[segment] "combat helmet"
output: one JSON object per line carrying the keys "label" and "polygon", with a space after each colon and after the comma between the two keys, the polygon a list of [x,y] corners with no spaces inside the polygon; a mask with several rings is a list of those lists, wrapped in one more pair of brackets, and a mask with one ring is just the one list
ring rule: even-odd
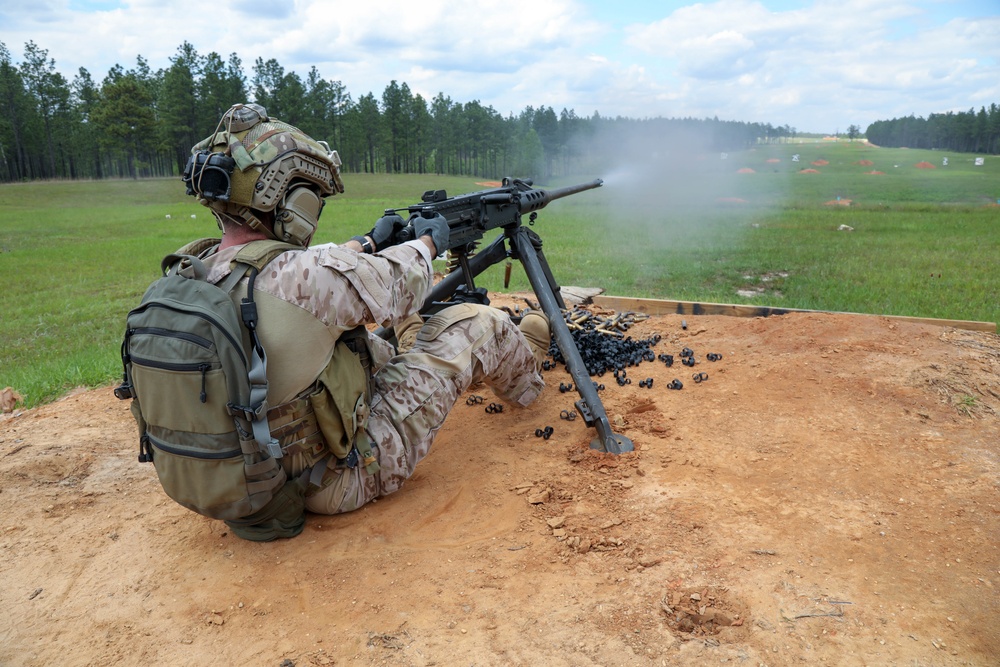
{"label": "combat helmet", "polygon": [[[226,218],[265,233],[268,237],[306,247],[312,239],[325,197],[345,192],[340,173],[341,161],[337,152],[330,149],[326,142],[314,140],[297,128],[267,115],[265,108],[257,104],[236,104],[226,111],[213,134],[194,146],[182,176],[188,195],[196,196],[200,203],[212,209],[220,223]],[[273,211],[273,225],[269,224],[271,216],[263,215]]]}

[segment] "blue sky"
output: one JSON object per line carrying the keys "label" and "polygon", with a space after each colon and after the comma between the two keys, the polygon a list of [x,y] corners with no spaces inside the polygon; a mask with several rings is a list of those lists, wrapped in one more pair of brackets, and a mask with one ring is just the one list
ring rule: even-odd
{"label": "blue sky", "polygon": [[216,0],[210,4],[193,0],[34,0],[0,0],[0,40],[19,63],[27,40],[46,50],[60,72],[71,80],[82,66],[99,82],[116,63],[130,70],[141,54],[154,70],[167,67],[183,41],[191,42],[199,53],[238,54],[249,78],[256,58],[274,58],[287,69],[305,75],[314,64],[324,78],[342,82],[355,99],[372,91],[378,97],[391,80],[405,83],[429,100],[442,91],[455,102],[479,101],[506,115],[532,105],[574,110],[578,115],[717,118],[788,125],[800,131],[829,133],[894,117],[973,109],[1000,102],[1000,0],[720,0],[701,3],[627,0],[507,0],[489,5],[461,0],[369,0],[359,3],[336,0]]}

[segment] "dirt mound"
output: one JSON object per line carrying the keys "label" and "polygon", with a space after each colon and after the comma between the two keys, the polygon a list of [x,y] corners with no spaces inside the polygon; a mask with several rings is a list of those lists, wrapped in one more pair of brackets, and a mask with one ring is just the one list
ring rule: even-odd
{"label": "dirt mound", "polygon": [[811,163],[812,165],[817,166],[825,166],[830,165],[828,161],[824,159],[819,159],[812,162]]}
{"label": "dirt mound", "polygon": [[[626,368],[631,383],[619,385],[610,374],[593,378],[615,431],[633,440],[636,451],[616,457],[589,449],[595,432],[581,420],[560,419],[578,397],[558,390],[572,379],[562,367],[546,372],[547,388],[532,408],[491,413],[461,398],[430,453],[401,491],[349,515],[309,517],[299,538],[262,544],[239,541],[220,522],[199,517],[164,497],[151,466],[137,463],[136,429],[126,406],[103,387],[37,409],[0,416],[0,534],[4,553],[0,563],[0,664],[6,666],[118,664],[364,665],[746,665],[873,664],[995,665],[1000,654],[997,486],[1000,482],[1000,337],[883,318],[798,313],[766,318],[655,316],[628,330],[636,340],[661,334],[653,351],[676,358]],[[696,366],[681,366],[682,349],[693,350]],[[555,430],[548,440],[533,435],[547,425]],[[505,296],[494,305],[525,305]]]}
{"label": "dirt mound", "polygon": [[11,413],[17,405],[23,400],[22,396],[10,387],[5,387],[0,393],[0,413]]}
{"label": "dirt mound", "polygon": [[852,204],[852,200],[844,198],[832,200],[825,202],[825,206],[849,206]]}
{"label": "dirt mound", "polygon": [[804,174],[817,174],[821,173],[821,172],[815,169],[808,168],[806,169],[800,170],[799,173]]}
{"label": "dirt mound", "polygon": [[873,161],[864,159],[866,160],[860,160],[855,163],[861,166],[871,166],[874,164]]}
{"label": "dirt mound", "polygon": [[754,169],[750,168],[742,168],[738,170],[737,169],[737,173],[744,174],[749,174],[756,173]]}
{"label": "dirt mound", "polygon": [[765,161],[768,163],[780,163],[781,161],[780,159],[776,158],[772,158]]}
{"label": "dirt mound", "polygon": [[871,170],[873,171],[864,172],[865,174],[870,175],[884,175],[884,172],[876,170]]}
{"label": "dirt mound", "polygon": [[937,166],[925,161],[923,161],[916,164],[916,168],[921,169],[935,169]]}

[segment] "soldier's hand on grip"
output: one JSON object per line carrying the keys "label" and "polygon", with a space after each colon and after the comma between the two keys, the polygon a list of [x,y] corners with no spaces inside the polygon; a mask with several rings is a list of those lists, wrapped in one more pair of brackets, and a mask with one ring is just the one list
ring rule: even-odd
{"label": "soldier's hand on grip", "polygon": [[450,237],[450,229],[446,219],[439,213],[425,211],[413,219],[413,225],[416,238],[426,236],[430,236],[435,247],[437,253],[441,253],[448,249]]}
{"label": "soldier's hand on grip", "polygon": [[386,214],[378,220],[373,228],[368,234],[375,244],[377,251],[389,247],[402,242],[397,233],[407,225],[402,217],[396,214]]}

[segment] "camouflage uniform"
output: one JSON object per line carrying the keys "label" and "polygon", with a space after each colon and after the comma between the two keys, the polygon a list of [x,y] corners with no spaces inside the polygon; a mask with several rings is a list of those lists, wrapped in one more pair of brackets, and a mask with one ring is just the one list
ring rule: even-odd
{"label": "camouflage uniform", "polygon": [[[502,312],[485,306],[461,305],[444,310],[421,327],[412,351],[397,355],[387,342],[369,333],[375,371],[374,390],[366,430],[374,446],[380,470],[370,475],[363,466],[328,468],[322,490],[305,498],[308,510],[329,515],[354,510],[370,501],[398,490],[426,453],[457,398],[473,383],[486,382],[499,397],[522,406],[530,404],[544,388],[530,347],[518,328]],[[268,264],[256,279],[253,298],[264,306],[257,329],[268,357],[269,406],[281,405],[308,390],[329,361],[333,342],[346,331],[365,324],[393,325],[418,311],[431,287],[431,256],[424,243],[417,241],[387,248],[372,256],[330,244],[285,252]],[[217,283],[230,273],[230,262],[242,245],[204,256],[210,282]],[[322,334],[303,341],[299,333],[306,328],[292,322],[298,314],[323,323]],[[298,306],[291,317],[267,318],[267,300],[276,299]],[[284,465],[290,476],[298,475],[310,463],[304,456],[294,454],[285,457]]]}

